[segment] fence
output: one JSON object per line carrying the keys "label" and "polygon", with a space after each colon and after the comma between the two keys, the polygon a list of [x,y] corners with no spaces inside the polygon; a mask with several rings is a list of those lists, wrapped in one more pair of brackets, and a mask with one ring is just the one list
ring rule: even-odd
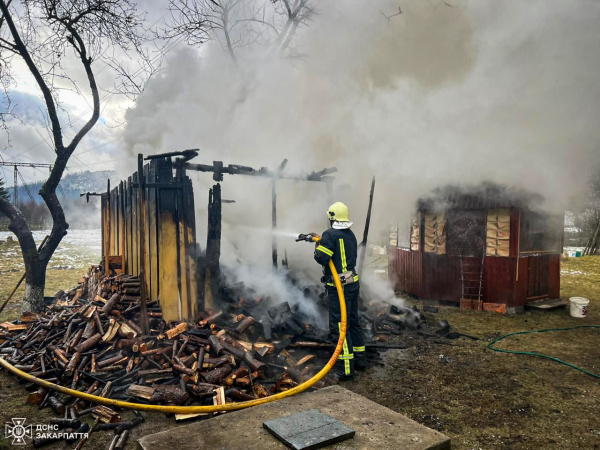
{"label": "fence", "polygon": [[159,301],[164,320],[181,320],[195,317],[199,309],[199,293],[197,272],[195,215],[192,182],[183,169],[183,164],[173,164],[170,158],[151,159],[148,164],[143,165],[141,154],[138,158],[138,171],[117,186],[111,189],[109,180],[106,194],[101,197],[102,249],[105,269],[140,277],[142,304],[144,296],[148,303]]}

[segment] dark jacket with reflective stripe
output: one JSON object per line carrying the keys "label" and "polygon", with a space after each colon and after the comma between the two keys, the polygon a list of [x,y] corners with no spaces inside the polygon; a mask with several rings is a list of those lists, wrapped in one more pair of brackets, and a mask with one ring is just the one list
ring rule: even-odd
{"label": "dark jacket with reflective stripe", "polygon": [[322,236],[321,240],[315,251],[314,257],[316,261],[324,267],[324,273],[327,278],[331,276],[328,264],[330,259],[332,259],[338,274],[354,270],[356,265],[357,257],[357,241],[353,232],[349,229],[340,230],[331,228],[325,231]]}

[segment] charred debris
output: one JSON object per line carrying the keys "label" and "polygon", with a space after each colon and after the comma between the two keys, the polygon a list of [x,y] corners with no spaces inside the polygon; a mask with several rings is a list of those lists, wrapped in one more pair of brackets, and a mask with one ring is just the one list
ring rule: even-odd
{"label": "charred debris", "polygon": [[[17,368],[41,379],[99,396],[139,403],[182,405],[216,405],[265,397],[294,387],[312,377],[328,360],[335,345],[329,341],[326,331],[318,328],[311,317],[302,312],[298,306],[261,297],[240,283],[222,287],[223,302],[220,309],[204,311],[195,322],[165,322],[157,302],[147,303],[150,333],[145,335],[140,326],[140,283],[139,278],[122,274],[105,277],[100,266],[92,266],[77,287],[49,298],[46,312],[42,314],[24,313],[19,320],[0,324],[0,355]],[[96,405],[27,383],[29,404],[52,409],[57,415],[55,422],[71,433],[110,431],[115,433],[114,443],[124,445],[131,429],[143,422],[143,414]],[[416,309],[373,303],[360,314],[368,341],[367,350],[372,364],[381,364],[377,352],[389,348],[406,348],[405,344],[388,336],[415,333],[435,338],[449,334],[449,324],[436,331],[429,331],[425,316]],[[305,288],[305,294],[323,308],[324,297],[315,286]],[[210,414],[176,415],[174,419],[208,418]],[[39,446],[55,441],[51,439],[33,444]],[[318,384],[316,388],[326,386],[327,380]],[[79,448],[86,442],[81,438]]]}

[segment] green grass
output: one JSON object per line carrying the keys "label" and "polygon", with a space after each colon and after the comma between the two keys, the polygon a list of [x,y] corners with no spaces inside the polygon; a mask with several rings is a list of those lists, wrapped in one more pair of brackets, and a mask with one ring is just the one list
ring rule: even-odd
{"label": "green grass", "polygon": [[[440,308],[439,314],[427,314],[429,323],[445,318],[455,330],[480,337],[480,341],[459,340],[449,341],[453,346],[435,344],[432,340],[419,339],[403,358],[392,358],[383,375],[377,378],[373,372],[368,372],[349,385],[351,389],[452,437],[453,449],[600,449],[600,424],[597,420],[597,409],[600,402],[600,384],[597,379],[557,363],[536,357],[496,353],[486,348],[491,340],[511,332],[573,326],[583,324],[600,324],[600,257],[571,258],[562,262],[561,296],[566,300],[575,295],[590,299],[589,316],[583,320],[570,317],[568,308],[549,312],[528,312],[513,317],[490,312],[466,311],[451,307]],[[545,353],[600,374],[600,332],[590,329],[515,336],[497,343],[500,348]]]}

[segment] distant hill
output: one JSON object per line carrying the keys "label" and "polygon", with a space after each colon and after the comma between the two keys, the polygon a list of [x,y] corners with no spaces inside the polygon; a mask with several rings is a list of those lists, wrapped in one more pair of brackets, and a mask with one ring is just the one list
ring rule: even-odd
{"label": "distant hill", "polygon": [[[80,193],[89,192],[102,192],[106,191],[107,185],[107,179],[114,181],[118,178],[115,171],[106,170],[93,172],[89,171],[68,174],[60,181],[59,186],[62,190],[58,190],[59,199],[63,200],[63,193],[69,199],[79,198]],[[28,187],[35,202],[40,203],[43,201],[38,193],[43,183],[44,182],[40,181],[35,183],[28,183]],[[29,201],[29,196],[26,189],[19,180],[18,194],[20,201]],[[8,188],[9,191],[12,198],[12,188]]]}

